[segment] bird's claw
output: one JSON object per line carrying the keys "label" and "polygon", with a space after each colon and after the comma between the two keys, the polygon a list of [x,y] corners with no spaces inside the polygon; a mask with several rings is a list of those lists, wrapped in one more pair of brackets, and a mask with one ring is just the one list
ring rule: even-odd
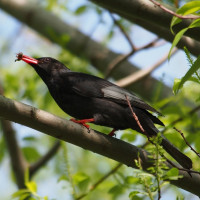
{"label": "bird's claw", "polygon": [[[72,118],[72,119],[69,120],[72,121],[76,123],[80,124],[86,128],[87,128],[88,132],[89,133],[90,133],[90,129],[91,130],[89,125],[84,122],[87,122],[87,120],[77,120]],[[91,121],[91,120],[90,119],[90,121]]]}
{"label": "bird's claw", "polygon": [[114,129],[107,135],[111,137],[116,137],[115,131],[117,130]]}

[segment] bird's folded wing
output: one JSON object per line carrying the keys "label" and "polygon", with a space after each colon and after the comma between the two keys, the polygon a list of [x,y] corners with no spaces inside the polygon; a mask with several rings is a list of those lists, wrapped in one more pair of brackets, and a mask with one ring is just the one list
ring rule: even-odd
{"label": "bird's folded wing", "polygon": [[128,98],[131,104],[132,105],[139,108],[148,110],[160,114],[158,111],[146,103],[134,94],[112,83],[108,81],[88,74],[73,72],[68,72],[68,82],[69,80],[72,87],[72,90],[78,94],[86,97],[90,97],[103,98],[109,99],[115,102],[123,105],[127,104],[127,99],[125,98]]}

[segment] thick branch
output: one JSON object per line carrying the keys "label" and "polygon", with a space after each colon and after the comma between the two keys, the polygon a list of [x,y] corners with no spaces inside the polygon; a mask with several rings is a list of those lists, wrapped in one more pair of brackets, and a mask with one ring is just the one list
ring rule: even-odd
{"label": "thick branch", "polygon": [[[149,1],[147,0],[136,0],[132,1],[128,0],[89,0],[107,9],[112,12],[116,13],[122,16],[126,15],[128,20],[132,21],[134,19],[139,19],[145,21],[148,25],[148,23],[157,25],[161,28],[164,28],[169,30],[170,24],[173,16],[167,12],[163,12],[158,6],[156,6]],[[198,41],[200,41],[199,35],[200,33],[200,28],[196,28],[187,32],[186,35]],[[191,22],[191,20],[183,20],[183,21],[174,27],[175,32],[177,32],[184,28],[188,27]],[[173,10],[173,8],[170,9]]]}
{"label": "thick branch", "polygon": [[[13,100],[8,99],[0,95],[0,117],[16,122],[47,134],[53,137],[60,139],[78,146],[89,150],[99,154],[110,158],[131,167],[136,168],[134,160],[138,158],[138,154],[139,152],[142,163],[144,169],[152,165],[152,161],[148,159],[147,154],[145,151],[130,144],[115,138],[113,138],[101,133],[97,133],[92,130],[89,134],[87,129],[79,125],[61,118],[55,116],[42,110],[40,110]],[[196,195],[200,196],[200,175],[196,174],[192,174],[192,178],[186,172],[180,171],[180,174],[183,175],[183,178],[172,182],[172,184],[176,185]]]}

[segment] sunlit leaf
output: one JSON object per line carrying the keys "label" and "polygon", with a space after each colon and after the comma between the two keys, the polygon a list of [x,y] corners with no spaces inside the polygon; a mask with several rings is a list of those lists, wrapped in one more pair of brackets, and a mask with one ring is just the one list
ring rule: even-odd
{"label": "sunlit leaf", "polygon": [[29,193],[25,193],[21,195],[20,196],[19,200],[26,200],[29,199],[27,200],[31,199],[27,197],[30,197],[31,194]]}
{"label": "sunlit leaf", "polygon": [[29,192],[36,193],[37,191],[37,184],[33,181],[28,182],[26,183],[26,187],[31,191]]}
{"label": "sunlit leaf", "polygon": [[125,140],[131,142],[135,141],[136,137],[136,135],[132,133],[123,133],[121,137],[122,140]]}
{"label": "sunlit leaf", "polygon": [[170,180],[178,180],[176,179],[180,178],[179,171],[177,168],[173,168],[169,170],[166,174],[165,179]]}
{"label": "sunlit leaf", "polygon": [[15,198],[19,197],[24,194],[27,193],[29,194],[31,192],[27,189],[21,189],[19,190],[11,195],[13,196],[11,197]]}
{"label": "sunlit leaf", "polygon": [[139,180],[138,177],[128,176],[127,178],[126,176],[126,181],[125,179],[126,183],[130,184],[134,184],[138,183]]}
{"label": "sunlit leaf", "polygon": [[[196,14],[196,12],[200,10],[200,1],[191,1],[193,2],[189,2],[184,5],[176,11],[176,13],[182,15],[182,16],[190,14]],[[170,28],[173,34],[173,32],[172,27],[177,24],[181,22],[183,20],[179,18],[175,16],[174,16],[171,22]]]}
{"label": "sunlit leaf", "polygon": [[139,196],[136,195],[141,193],[138,191],[132,191],[129,195],[130,200],[141,200],[144,198],[140,198]]}
{"label": "sunlit leaf", "polygon": [[193,21],[188,27],[183,29],[177,33],[174,39],[168,55],[168,59],[170,59],[171,53],[174,47],[177,45],[181,38],[188,29],[200,27],[200,19],[197,19]]}
{"label": "sunlit leaf", "polygon": [[185,28],[183,29],[177,33],[174,39],[171,47],[168,55],[168,60],[169,60],[173,49],[178,43],[183,35],[188,29],[189,28]]}
{"label": "sunlit leaf", "polygon": [[175,95],[179,92],[177,91],[181,88],[179,87],[181,80],[176,78],[174,79],[173,92]]}

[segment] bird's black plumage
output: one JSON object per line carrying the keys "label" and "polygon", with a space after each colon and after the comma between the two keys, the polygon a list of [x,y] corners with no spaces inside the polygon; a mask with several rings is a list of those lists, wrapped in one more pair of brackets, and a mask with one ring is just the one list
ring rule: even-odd
{"label": "bird's black plumage", "polygon": [[[144,134],[132,114],[127,102],[127,97],[129,100],[132,108],[145,132],[147,137],[156,136],[159,131],[153,124],[165,125],[160,120],[147,111],[151,111],[160,114],[159,112],[132,93],[106,80],[88,74],[73,72],[64,65],[55,59],[49,57],[45,57],[36,59],[23,55],[18,59],[24,61],[32,66],[48,87],[49,91],[54,99],[63,111],[75,118],[80,120],[83,119],[94,119],[93,123],[113,128],[117,130],[130,128]],[[185,168],[192,169],[192,164],[191,160],[170,143],[167,139],[163,137],[161,144],[167,152]]]}

